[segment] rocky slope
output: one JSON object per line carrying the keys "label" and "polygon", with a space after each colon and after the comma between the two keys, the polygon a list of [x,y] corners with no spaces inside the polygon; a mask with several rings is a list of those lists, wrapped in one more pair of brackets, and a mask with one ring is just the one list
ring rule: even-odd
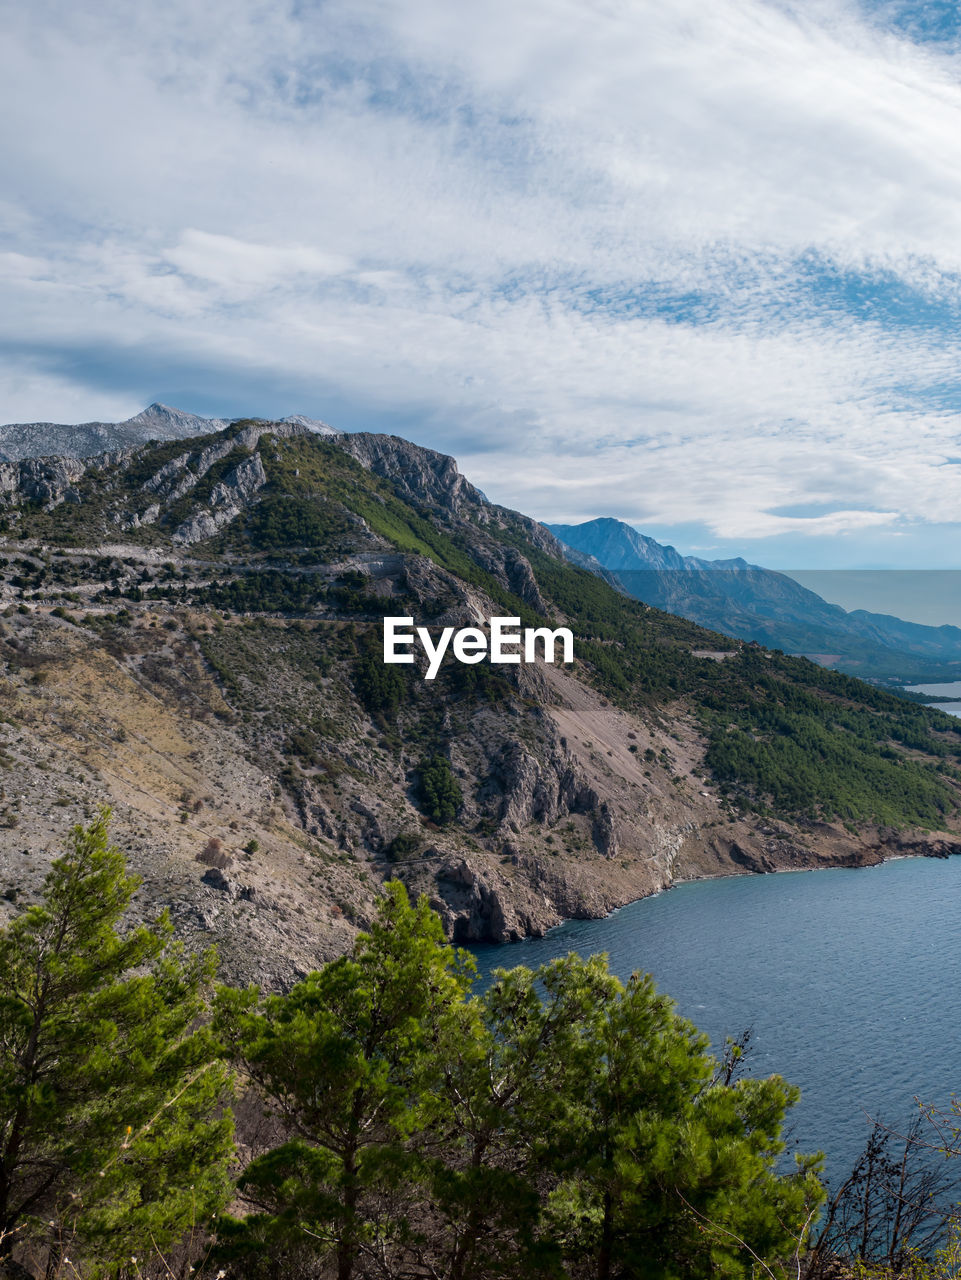
{"label": "rocky slope", "polygon": [[[0,914],[29,902],[70,828],[104,802],[113,806],[115,836],[144,880],[137,902],[144,914],[169,905],[177,930],[193,945],[216,941],[228,976],[279,988],[345,946],[352,930],[369,919],[380,882],[393,875],[429,895],[453,938],[506,941],[541,932],[569,916],[596,916],[681,878],[807,866],[867,864],[892,851],[944,855],[957,847],[960,736],[949,719],[809,666],[743,646],[627,600],[590,574],[568,566],[553,535],[530,519],[490,504],[444,456],[384,435],[319,436],[304,424],[243,421],[210,436],[75,460],[51,457],[0,466],[0,660]],[[381,618],[405,614],[433,627],[477,625],[496,615],[572,625],[578,659],[574,666],[444,666],[432,683],[419,667],[384,667],[380,650]],[[788,795],[772,755],[799,725],[813,725],[848,790]],[[437,809],[424,780],[433,769],[448,790],[451,812]],[[771,727],[773,704],[804,710],[802,719]],[[792,786],[805,774],[791,757]]]}
{"label": "rocky slope", "polygon": [[[133,417],[119,423],[91,422],[73,425],[44,422],[0,425],[0,461],[14,461],[59,455],[74,458],[83,458],[106,452],[130,448],[153,441],[182,440],[221,430],[234,420],[205,418],[155,402]],[[296,414],[282,420],[324,434],[333,434],[333,429],[323,423]]]}

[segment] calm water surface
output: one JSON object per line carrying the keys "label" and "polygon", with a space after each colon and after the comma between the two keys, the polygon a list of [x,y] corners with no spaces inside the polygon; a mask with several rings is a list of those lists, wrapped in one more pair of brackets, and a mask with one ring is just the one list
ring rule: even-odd
{"label": "calm water surface", "polygon": [[954,702],[929,704],[936,709],[955,716],[961,717],[961,682],[956,681],[947,683],[935,683],[907,686],[910,691],[942,697],[950,697],[958,699]]}
{"label": "calm water surface", "polygon": [[536,964],[569,952],[607,952],[612,970],[625,978],[635,969],[651,972],[660,987],[718,1045],[749,1026],[755,1031],[749,1069],[756,1075],[778,1073],[802,1088],[802,1101],[793,1113],[794,1134],[802,1150],[822,1149],[828,1153],[828,1174],[842,1177],[864,1145],[867,1112],[893,1125],[912,1118],[914,1096],[943,1105],[961,1088],[961,857],[946,860],[904,859],[875,868],[744,876],[686,884],[629,906],[600,921],[568,922],[541,939],[507,947],[472,947],[486,985],[492,968]]}

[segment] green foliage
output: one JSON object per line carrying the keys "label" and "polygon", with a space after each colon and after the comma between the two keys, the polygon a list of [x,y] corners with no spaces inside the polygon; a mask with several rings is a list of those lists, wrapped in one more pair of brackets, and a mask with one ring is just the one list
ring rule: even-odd
{"label": "green foliage", "polygon": [[369,714],[382,713],[392,719],[408,694],[408,684],[399,666],[385,663],[376,636],[371,636],[362,645],[353,670],[354,687],[361,702]]}
{"label": "green foliage", "polygon": [[239,1186],[260,1211],[222,1231],[226,1252],[236,1256],[313,1241],[317,1252],[335,1257],[338,1276],[351,1277],[361,1253],[406,1233],[404,1217],[374,1212],[411,1165],[406,1143],[434,1092],[446,1044],[458,1038],[467,1015],[463,1000],[470,983],[473,962],[445,946],[441,925],[424,900],[412,908],[401,885],[389,884],[371,933],[359,935],[352,956],[337,960],[294,987],[288,995],[258,1002],[256,991],[221,991],[216,1025],[265,1098],[273,1102],[290,1138],[248,1166]]}
{"label": "green foliage", "polygon": [[[542,593],[564,612],[575,633],[575,652],[603,693],[624,706],[691,704],[708,737],[706,763],[724,790],[742,807],[807,817],[938,828],[957,805],[957,793],[944,781],[951,769],[935,770],[934,763],[949,756],[961,757],[961,743],[957,723],[934,709],[905,702],[890,693],[802,659],[735,642],[621,595],[602,579],[527,548]],[[694,657],[693,647],[730,651],[722,661]]]}
{"label": "green foliage", "polygon": [[[532,973],[521,968],[501,975],[484,1000],[485,1019],[497,1058],[492,1078],[517,1080],[517,1094],[511,1109],[512,1144],[531,1150],[533,1169],[548,1168],[553,1184],[543,1207],[543,1232],[561,1245],[567,1275],[666,1277],[752,1276],[755,1259],[787,1257],[800,1245],[807,1215],[821,1197],[816,1160],[802,1160],[793,1176],[776,1172],[782,1121],[799,1094],[777,1077],[730,1084],[707,1051],[707,1040],[657,992],[650,978],[635,975],[626,986],[609,974],[603,958],[566,957]],[[477,1080],[489,1106],[499,1100],[480,1075]]]}
{"label": "green foliage", "polygon": [[459,785],[453,774],[449,761],[444,756],[434,755],[421,761],[418,772],[418,799],[425,814],[436,823],[445,825],[453,821],[464,799]]}
{"label": "green foliage", "polygon": [[820,1198],[812,1162],[805,1162],[793,1180],[776,1175],[776,1158],[783,1149],[779,1134],[787,1110],[800,1095],[777,1077],[740,1081],[732,1087],[712,1082],[715,1066],[706,1053],[707,1040],[674,1013],[672,1002],[656,994],[650,979],[636,977],[608,1003],[597,1042],[598,1064],[590,1117],[593,1142],[581,1128],[583,1166],[590,1195],[577,1197],[580,1208],[593,1199],[595,1214],[584,1243],[603,1260],[610,1253],[611,1270],[653,1276],[745,1276],[753,1273],[753,1259],[731,1241],[747,1241],[755,1255],[766,1258],[789,1255],[797,1245],[810,1204]]}
{"label": "green foliage", "polygon": [[285,441],[277,456],[263,456],[272,492],[320,502],[361,515],[371,530],[387,540],[400,551],[422,555],[467,582],[485,591],[509,616],[519,615],[527,625],[535,625],[538,617],[523,601],[505,589],[493,574],[476,561],[470,540],[440,527],[427,511],[420,511],[396,494],[392,484],[360,465],[337,445],[316,436]]}
{"label": "green foliage", "polygon": [[338,960],[282,996],[259,1002],[256,992],[222,992],[217,1022],[225,1040],[275,1113],[285,1140],[249,1164],[239,1184],[253,1211],[220,1231],[221,1249],[243,1275],[265,1255],[290,1259],[309,1251],[331,1263],[339,1280],[386,1275],[431,1275],[460,1280],[524,1277],[663,1278],[753,1277],[756,1265],[777,1264],[803,1247],[807,1223],[822,1198],[815,1158],[799,1158],[794,1173],[778,1172],[782,1123],[798,1092],[777,1077],[737,1082],[707,1054],[706,1041],[644,977],[625,985],[609,973],[603,957],[559,959],[539,970],[502,971],[482,998],[469,998],[472,964],[443,943],[439,923],[422,899],[414,908],[396,883],[389,888],[370,934],[361,936],[351,957]]}
{"label": "green foliage", "polygon": [[32,1240],[70,1239],[88,1261],[112,1275],[120,1259],[152,1246],[164,1248],[194,1222],[222,1207],[230,1192],[226,1165],[231,1151],[232,1120],[221,1110],[229,1079],[210,1033],[194,1026],[204,1007],[203,994],[213,977],[214,955],[186,957],[171,942],[168,918],[121,933],[116,928],[138,883],[125,872],[122,854],[108,843],[106,810],[87,828],[74,828],[71,851],[51,866],[40,901],[0,934],[0,1257],[29,1229]]}
{"label": "green foliage", "polygon": [[[223,582],[215,582],[189,592],[193,605],[234,612],[273,612],[293,614],[311,612],[327,598],[326,580],[319,574],[297,574],[274,569],[247,572]],[[152,598],[179,598],[183,593],[182,589],[151,587],[147,594]]]}
{"label": "green foliage", "polygon": [[316,766],[322,761],[321,741],[317,734],[306,728],[299,728],[294,730],[288,735],[287,748],[289,752],[297,757],[305,764],[309,766]]}
{"label": "green foliage", "polygon": [[311,499],[276,493],[264,499],[254,508],[247,526],[249,539],[253,547],[259,550],[270,550],[297,546],[322,547],[332,538],[342,534],[348,525],[342,511],[333,512],[329,506]]}
{"label": "green foliage", "polygon": [[469,702],[482,700],[492,705],[498,705],[508,700],[512,694],[512,687],[501,668],[495,668],[488,660],[475,664],[447,663],[442,669],[445,691],[455,700],[463,699]]}
{"label": "green foliage", "polygon": [[419,835],[413,833],[401,832],[396,835],[386,847],[385,852],[389,860],[393,862],[401,862],[409,860],[417,854],[423,846],[423,841]]}
{"label": "green foliage", "polygon": [[722,785],[747,806],[852,820],[939,826],[957,801],[929,761],[915,759],[904,749],[921,750],[936,759],[957,748],[953,726],[950,740],[934,736],[944,717],[837,673],[821,670],[804,661],[747,647],[723,665],[722,678],[701,696],[700,713],[709,735],[706,762]]}

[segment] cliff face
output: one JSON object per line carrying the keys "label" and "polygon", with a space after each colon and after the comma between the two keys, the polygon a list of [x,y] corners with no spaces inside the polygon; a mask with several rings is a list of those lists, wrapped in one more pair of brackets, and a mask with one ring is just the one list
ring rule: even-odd
{"label": "cliff face", "polygon": [[70,457],[29,458],[19,462],[0,462],[0,500],[10,504],[35,503],[49,510],[65,500],[78,500],[78,495],[74,486],[87,469],[83,463]]}
{"label": "cliff face", "polygon": [[[105,802],[114,806],[114,834],[145,881],[137,900],[145,915],[168,904],[178,930],[192,945],[216,940],[228,976],[280,987],[346,946],[353,929],[369,920],[380,882],[394,875],[431,898],[452,938],[505,941],[540,933],[567,917],[594,917],[684,877],[878,861],[890,848],[944,855],[957,847],[950,771],[936,775],[944,796],[944,831],[746,810],[706,763],[709,737],[698,690],[737,709],[757,682],[751,655],[699,629],[635,605],[565,565],[553,535],[527,518],[492,505],[458,473],[452,460],[389,436],[316,437],[299,424],[238,423],[215,436],[85,460],[53,459],[9,464],[0,471],[4,615],[0,623],[0,913],[30,899],[71,826]],[[405,613],[433,626],[466,626],[502,614],[574,626],[580,660],[573,666],[468,667],[449,660],[431,683],[419,667],[385,668],[380,657],[380,618]],[[452,822],[433,816],[421,783],[427,762],[440,758],[459,796]],[[952,741],[950,723],[911,708],[932,748]],[[883,704],[895,733],[901,711]]]}

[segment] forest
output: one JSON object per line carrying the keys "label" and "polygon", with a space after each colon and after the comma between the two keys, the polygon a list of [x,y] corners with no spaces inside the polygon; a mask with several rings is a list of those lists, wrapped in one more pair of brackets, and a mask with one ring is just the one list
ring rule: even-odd
{"label": "forest", "polygon": [[944,1277],[957,1275],[958,1225],[943,1204],[945,1156],[958,1153],[957,1116],[928,1117],[939,1144],[922,1137],[922,1118],[905,1139],[877,1129],[852,1176],[828,1196],[819,1152],[785,1158],[784,1125],[799,1091],[776,1075],[761,1079],[745,1073],[745,1041],[730,1041],[718,1059],[703,1036],[643,974],[621,983],[601,957],[566,956],[538,969],[499,970],[488,990],[475,995],[472,957],[448,945],[426,898],[412,904],[399,882],[387,883],[375,919],[349,952],[277,996],[216,984],[214,954],[190,955],[174,942],[168,917],[132,927],[126,917],[138,884],[109,838],[109,811],[103,810],[51,867],[41,896],[0,932],[0,1275],[21,1277],[187,1277],[389,1278],[612,1280],[630,1277]]}

